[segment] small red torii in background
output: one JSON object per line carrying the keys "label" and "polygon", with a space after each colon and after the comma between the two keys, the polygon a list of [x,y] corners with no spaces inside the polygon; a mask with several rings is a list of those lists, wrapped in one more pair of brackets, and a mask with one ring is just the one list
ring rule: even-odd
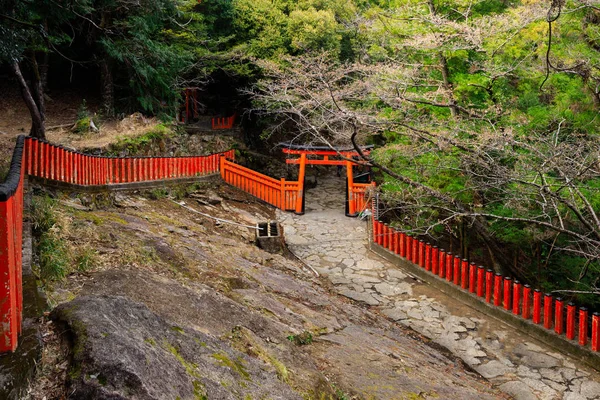
{"label": "small red torii in background", "polygon": [[[180,122],[187,123],[191,120],[197,119],[199,117],[198,106],[198,88],[186,88],[183,93],[185,100],[184,104],[185,106],[185,110],[181,109],[180,114]],[[211,129],[216,130],[229,129],[233,128],[234,123],[238,113],[235,113],[228,117],[213,117],[211,121]]]}

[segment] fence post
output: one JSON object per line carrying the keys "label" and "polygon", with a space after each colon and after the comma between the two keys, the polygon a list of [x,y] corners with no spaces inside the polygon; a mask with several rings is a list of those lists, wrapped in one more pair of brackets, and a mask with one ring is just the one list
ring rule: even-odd
{"label": "fence post", "polygon": [[533,299],[533,323],[536,324],[540,324],[541,320],[541,314],[542,296],[541,292],[538,288],[534,290]]}
{"label": "fence post", "polygon": [[505,310],[510,310],[511,308],[511,286],[512,278],[510,277],[504,277],[504,282],[503,301],[503,305]]}
{"label": "fence post", "polygon": [[452,280],[453,273],[454,259],[457,258],[450,253],[448,253],[446,257],[446,280],[449,282],[453,281]]}
{"label": "fence post", "polygon": [[445,278],[447,254],[451,254],[452,253],[446,253],[444,249],[440,250],[439,259],[439,263],[438,268],[439,266],[438,276],[441,278]]}
{"label": "fence post", "polygon": [[478,266],[477,275],[477,295],[478,297],[482,297],[484,296],[485,272],[485,268],[482,266]]}
{"label": "fence post", "polygon": [[588,311],[586,307],[581,307],[579,311],[579,345],[584,346],[587,344],[588,338]]}
{"label": "fence post", "polygon": [[513,296],[512,307],[512,311],[514,315],[518,315],[520,314],[520,310],[519,308],[520,304],[521,284],[517,279],[513,283]]}
{"label": "fence post", "polygon": [[469,292],[472,293],[476,293],[476,279],[477,267],[474,262],[469,265]]}
{"label": "fence post", "polygon": [[600,347],[600,313],[596,312],[594,312],[592,316],[592,328],[591,343],[591,347],[592,351],[596,352],[599,351]]}
{"label": "fence post", "polygon": [[384,224],[383,227],[383,233],[382,231],[383,239],[383,247],[387,249],[388,249],[389,243],[389,234],[388,236],[389,226],[386,224]]}
{"label": "fence post", "polygon": [[522,316],[525,320],[530,318],[531,296],[531,287],[529,284],[525,284],[523,288],[523,299],[522,312]]}
{"label": "fence post", "polygon": [[550,329],[552,325],[552,298],[551,294],[547,293],[544,296],[544,326],[546,329]]}
{"label": "fence post", "polygon": [[554,317],[555,333],[559,334],[560,336],[563,332],[563,328],[564,324],[563,317],[564,302],[561,298],[557,298],[555,301],[555,313]]}
{"label": "fence post", "polygon": [[491,303],[492,295],[493,275],[493,270],[489,269],[486,272],[486,291],[485,295],[487,303]]}
{"label": "fence post", "polygon": [[0,304],[0,330],[2,337],[0,337],[0,351],[4,352],[9,351],[15,351],[18,339],[16,270],[15,249],[15,222],[13,219],[13,207],[14,195],[4,201],[0,201],[0,273],[2,280],[0,287],[0,296],[3,300]]}
{"label": "fence post", "polygon": [[494,306],[501,306],[501,301],[502,295],[501,297],[502,289],[502,276],[500,273],[496,273],[494,277]]}
{"label": "fence post", "polygon": [[438,246],[433,246],[432,250],[431,261],[431,266],[430,271],[435,275],[437,275],[439,268],[439,251]]}
{"label": "fence post", "polygon": [[466,289],[468,288],[469,270],[469,264],[467,260],[463,259],[461,267],[461,287],[462,289]]}
{"label": "fence post", "polygon": [[566,331],[566,335],[567,339],[572,340],[574,339],[575,335],[575,323],[576,307],[574,303],[570,301],[567,305],[567,312]]}
{"label": "fence post", "polygon": [[459,285],[460,275],[461,261],[460,257],[456,256],[453,261],[453,276],[452,276],[454,285]]}

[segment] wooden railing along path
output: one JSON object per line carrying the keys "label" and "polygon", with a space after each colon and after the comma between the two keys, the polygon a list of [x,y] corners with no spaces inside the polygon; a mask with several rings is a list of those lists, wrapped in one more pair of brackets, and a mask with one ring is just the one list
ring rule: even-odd
{"label": "wooden railing along path", "polygon": [[226,159],[226,157],[221,157],[221,176],[224,181],[276,207],[285,211],[294,211],[300,214],[304,212],[303,195],[304,182],[303,178],[296,181],[286,181],[283,177],[279,180],[275,179],[242,166]]}
{"label": "wooden railing along path", "polygon": [[[524,285],[517,280],[477,265],[417,238],[378,220],[375,202],[373,202],[372,239],[376,252],[392,261],[397,260],[414,264],[417,273],[442,287],[448,287],[450,293],[454,293],[476,306],[480,303],[485,303],[485,307],[477,307],[488,313],[518,325],[535,336],[546,341],[566,340],[558,343],[557,347],[571,346],[572,354],[579,351],[575,345],[594,354],[600,351],[600,312],[591,313],[584,307],[579,307],[571,302],[567,303],[561,298],[534,288],[527,284]],[[582,357],[599,369],[600,357],[587,357],[584,351]]]}
{"label": "wooden railing along path", "polygon": [[26,175],[51,181],[64,183],[76,188],[95,186],[108,189],[112,186],[119,186],[141,182],[155,182],[160,185],[166,180],[190,178],[219,172],[221,158],[234,158],[234,150],[205,156],[175,157],[130,157],[118,158],[88,155],[29,137],[19,136],[16,144],[7,178],[0,186],[0,352],[15,351],[18,341],[18,336],[21,332],[23,302],[22,293],[22,240],[23,218],[23,183]]}

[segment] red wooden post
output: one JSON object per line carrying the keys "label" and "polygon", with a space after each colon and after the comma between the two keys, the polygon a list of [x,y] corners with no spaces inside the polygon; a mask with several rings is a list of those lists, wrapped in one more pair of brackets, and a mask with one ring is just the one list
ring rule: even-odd
{"label": "red wooden post", "polygon": [[383,237],[383,247],[387,249],[389,244],[388,236],[389,226],[386,224],[384,224],[383,227],[383,233],[382,231]]}
{"label": "red wooden post", "polygon": [[453,282],[455,285],[459,285],[460,275],[461,259],[458,257],[454,257],[453,264]]}
{"label": "red wooden post", "polygon": [[563,332],[564,325],[563,314],[564,306],[564,302],[561,298],[557,298],[555,301],[554,323],[555,333],[559,334],[560,336]]}
{"label": "red wooden post", "polygon": [[432,248],[430,243],[426,243],[425,248],[425,263],[424,268],[428,271],[432,270],[431,269],[431,256]]}
{"label": "red wooden post", "polygon": [[477,268],[475,264],[471,263],[469,266],[469,292],[472,293],[476,293],[476,276]]}
{"label": "red wooden post", "polygon": [[540,324],[541,320],[542,295],[540,290],[535,288],[533,296],[533,315],[532,319],[534,324]]}
{"label": "red wooden post", "polygon": [[570,301],[567,305],[567,312],[566,331],[566,335],[567,339],[572,340],[575,338],[575,325],[576,307],[574,303]]}
{"label": "red wooden post", "polygon": [[26,172],[28,175],[32,175],[32,147],[33,149],[32,142],[32,138],[28,136],[25,140],[26,158]]}
{"label": "red wooden post", "polygon": [[492,297],[493,274],[493,270],[489,269],[486,272],[486,295],[485,293],[486,301],[487,303],[491,303]]}
{"label": "red wooden post", "polygon": [[48,156],[50,160],[50,167],[48,173],[49,180],[50,179],[55,179],[55,163],[56,159],[55,154],[55,147],[51,145],[48,145],[48,148],[49,152]]}
{"label": "red wooden post", "polygon": [[502,287],[502,276],[500,273],[496,273],[494,279],[494,305],[497,306],[501,306],[502,296],[501,297]]}
{"label": "red wooden post", "polygon": [[65,149],[61,148],[57,148],[58,154],[58,164],[59,166],[56,179],[60,181],[65,181],[65,158],[66,153]]}
{"label": "red wooden post", "polygon": [[69,150],[65,150],[65,157],[66,155],[65,164],[65,178],[66,182],[71,183],[72,183],[72,174],[73,162],[72,164],[73,157],[72,159],[73,153]]}
{"label": "red wooden post", "polygon": [[520,313],[520,308],[519,310],[520,303],[521,287],[521,283],[517,280],[516,279],[513,283],[513,292],[512,307],[512,311],[514,315],[519,315]]}
{"label": "red wooden post", "polygon": [[439,268],[439,250],[437,246],[433,246],[432,250],[431,261],[431,272],[435,275],[437,275]]}
{"label": "red wooden post", "polygon": [[530,317],[531,299],[531,286],[527,284],[525,284],[523,288],[522,312],[522,317],[525,319],[529,319]]}
{"label": "red wooden post", "polygon": [[485,279],[485,269],[483,266],[479,266],[477,272],[477,296],[479,297],[483,297],[484,295]]}
{"label": "red wooden post", "polygon": [[412,246],[412,262],[416,264],[417,262],[418,264],[418,244],[419,240],[415,237],[413,237]]}
{"label": "red wooden post", "polygon": [[445,277],[446,263],[446,255],[450,253],[446,253],[444,249],[440,249],[439,254],[438,277],[444,278]]}
{"label": "red wooden post", "polygon": [[461,267],[461,287],[462,289],[466,289],[468,288],[469,270],[469,264],[467,260],[463,259]]}
{"label": "red wooden post", "polygon": [[511,287],[512,279],[509,277],[505,277],[504,280],[503,301],[503,305],[505,310],[510,310],[511,308]]}
{"label": "red wooden post", "polygon": [[406,257],[407,261],[412,261],[412,249],[413,237],[409,235],[406,235]]}
{"label": "red wooden post", "polygon": [[400,255],[402,257],[406,257],[406,235],[404,232],[400,232]]}
{"label": "red wooden post", "polygon": [[592,323],[591,346],[591,350],[595,352],[599,351],[600,347],[600,313],[596,312],[594,312],[592,316]]}
{"label": "red wooden post", "polygon": [[0,201],[0,276],[2,276],[2,282],[0,286],[0,298],[3,300],[0,303],[0,351],[4,352],[9,351],[14,351],[17,345],[18,335],[17,293],[17,275],[15,255],[15,224],[13,212],[15,199],[13,195],[5,201]]}
{"label": "red wooden post", "polygon": [[544,296],[544,326],[546,329],[550,329],[552,325],[552,299],[553,301],[551,294],[547,293]]}
{"label": "red wooden post", "polygon": [[120,158],[120,183],[124,183],[127,182],[126,173],[126,167],[125,169],[126,162],[125,158]]}
{"label": "red wooden post", "polygon": [[418,265],[422,268],[424,268],[425,264],[425,243],[421,240],[419,240],[418,247]]}
{"label": "red wooden post", "polygon": [[586,307],[581,307],[579,311],[579,345],[584,346],[587,344],[588,338],[588,311]]}
{"label": "red wooden post", "polygon": [[453,266],[455,257],[451,254],[449,252],[446,256],[446,279],[448,282],[452,281],[453,271]]}

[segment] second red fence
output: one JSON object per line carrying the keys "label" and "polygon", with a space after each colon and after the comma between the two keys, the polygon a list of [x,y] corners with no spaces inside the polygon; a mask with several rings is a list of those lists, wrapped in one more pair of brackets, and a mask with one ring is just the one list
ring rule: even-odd
{"label": "second red fence", "polygon": [[549,293],[544,294],[538,289],[533,290],[529,285],[523,285],[517,280],[497,274],[493,270],[478,266],[446,251],[393,228],[373,218],[373,242],[417,265],[432,274],[444,279],[448,282],[458,286],[491,305],[504,308],[504,310],[538,325],[543,325],[545,329],[552,330],[558,335],[564,336],[567,340],[577,340],[580,346],[588,346],[594,352],[600,351],[600,313],[594,312],[591,316],[585,307],[578,308],[574,303],[565,304],[564,300]]}
{"label": "second red fence", "polygon": [[74,151],[39,140],[28,137],[25,140],[25,172],[29,175],[47,179],[79,185],[105,185],[140,182],[179,178],[187,178],[219,172],[219,157],[223,155],[229,158],[234,158],[234,150],[205,156],[159,157],[131,157],[119,158],[89,155]]}

